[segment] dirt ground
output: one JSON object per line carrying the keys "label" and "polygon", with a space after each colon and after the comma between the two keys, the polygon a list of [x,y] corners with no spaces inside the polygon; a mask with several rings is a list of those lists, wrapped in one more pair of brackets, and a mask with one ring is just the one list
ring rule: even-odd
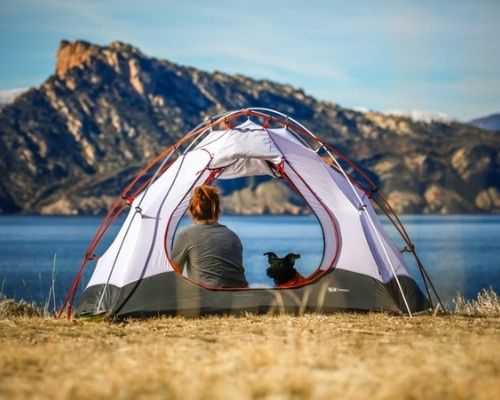
{"label": "dirt ground", "polygon": [[490,399],[500,397],[500,317],[442,316],[399,317],[382,314],[337,314],[335,315],[215,317],[197,319],[165,318],[120,323],[56,320],[31,317],[20,317],[0,320],[0,399],[32,398],[43,399],[107,398],[120,399],[156,398],[161,399],[394,399]]}

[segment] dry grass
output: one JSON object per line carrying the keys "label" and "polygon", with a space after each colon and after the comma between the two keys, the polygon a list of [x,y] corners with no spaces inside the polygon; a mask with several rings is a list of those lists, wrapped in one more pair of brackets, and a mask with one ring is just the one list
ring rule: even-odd
{"label": "dry grass", "polygon": [[459,294],[453,301],[455,308],[454,312],[457,314],[472,316],[500,316],[500,297],[496,292],[491,289],[483,289],[478,294],[476,299],[469,301]]}
{"label": "dry grass", "polygon": [[12,299],[3,298],[0,294],[0,319],[16,317],[40,317],[43,315],[43,311],[40,308],[33,304],[28,303],[24,301],[16,301]]}
{"label": "dry grass", "polygon": [[381,314],[337,314],[328,316],[308,315],[299,317],[281,316],[215,317],[197,319],[163,318],[115,324],[105,322],[73,321],[19,317],[0,320],[0,398],[10,399],[23,398],[53,399],[94,398],[131,399],[144,398],[173,399],[328,399],[335,398],[358,399],[492,399],[500,393],[500,317],[477,318],[457,315],[442,317],[420,316],[412,319]]}

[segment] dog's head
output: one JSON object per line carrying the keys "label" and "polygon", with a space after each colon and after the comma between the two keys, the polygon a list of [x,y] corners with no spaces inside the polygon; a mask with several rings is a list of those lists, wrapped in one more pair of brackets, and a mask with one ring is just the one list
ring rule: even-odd
{"label": "dog's head", "polygon": [[267,275],[272,278],[277,286],[282,285],[294,278],[298,274],[294,266],[296,259],[300,258],[299,254],[290,253],[286,256],[282,258],[277,257],[274,253],[267,253],[264,255],[268,255],[269,266],[266,271]]}

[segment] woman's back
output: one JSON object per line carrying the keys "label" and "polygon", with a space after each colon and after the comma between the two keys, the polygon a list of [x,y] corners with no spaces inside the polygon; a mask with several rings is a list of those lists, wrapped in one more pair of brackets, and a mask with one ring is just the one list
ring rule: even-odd
{"label": "woman's back", "polygon": [[181,268],[185,266],[189,277],[195,281],[211,287],[247,287],[242,260],[242,244],[237,235],[225,226],[218,223],[208,224],[193,224],[176,235],[173,251],[173,259]]}

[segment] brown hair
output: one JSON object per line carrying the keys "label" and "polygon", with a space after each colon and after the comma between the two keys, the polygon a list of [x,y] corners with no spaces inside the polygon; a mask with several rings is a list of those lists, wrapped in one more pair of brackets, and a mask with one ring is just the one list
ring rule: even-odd
{"label": "brown hair", "polygon": [[202,185],[195,188],[189,206],[189,211],[194,219],[198,221],[213,220],[217,221],[220,213],[220,201],[217,189],[214,187],[206,185]]}

